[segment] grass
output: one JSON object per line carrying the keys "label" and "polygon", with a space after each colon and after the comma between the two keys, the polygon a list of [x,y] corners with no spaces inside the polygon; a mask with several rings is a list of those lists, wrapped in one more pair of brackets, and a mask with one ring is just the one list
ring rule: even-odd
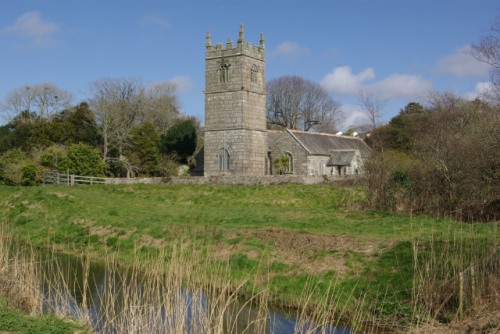
{"label": "grass", "polygon": [[21,311],[8,306],[4,296],[0,295],[0,332],[16,333],[23,334],[44,334],[48,333],[61,334],[85,333],[82,327],[58,318],[53,315],[35,316],[29,316]]}
{"label": "grass", "polygon": [[[129,185],[76,187],[55,186],[31,188],[0,187],[0,218],[15,236],[42,247],[54,245],[58,250],[77,253],[83,250],[94,256],[112,252],[123,263],[131,263],[135,257],[147,258],[158,256],[166,246],[181,242],[199,251],[211,247],[210,259],[214,263],[227,263],[230,270],[219,273],[234,283],[251,276],[242,290],[245,294],[262,289],[269,289],[268,302],[303,309],[317,305],[330,304],[351,314],[364,314],[369,316],[351,316],[351,320],[380,319],[396,325],[435,320],[450,321],[457,317],[458,299],[458,275],[474,263],[476,282],[466,288],[466,308],[473,309],[472,300],[483,295],[472,296],[471,289],[487,292],[486,285],[495,281],[481,282],[476,278],[487,274],[497,279],[499,275],[495,224],[463,224],[451,219],[441,219],[367,210],[363,208],[364,196],[363,190],[353,187],[287,185],[263,186],[190,185]],[[481,261],[486,252],[493,255],[490,262]],[[428,267],[436,269],[431,276]],[[453,285],[453,291],[442,288]],[[443,296],[433,300],[432,294]]]}

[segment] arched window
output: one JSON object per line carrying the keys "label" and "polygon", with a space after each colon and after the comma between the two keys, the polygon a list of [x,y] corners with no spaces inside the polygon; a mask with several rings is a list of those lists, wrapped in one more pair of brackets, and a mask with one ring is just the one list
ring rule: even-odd
{"label": "arched window", "polygon": [[319,165],[318,174],[321,175],[325,175],[325,164],[322,160],[320,163],[319,161]]}
{"label": "arched window", "polygon": [[258,69],[257,65],[253,64],[255,65],[252,65],[251,72],[251,82],[257,82],[257,77]]}
{"label": "arched window", "polygon": [[220,148],[218,156],[219,160],[219,170],[224,171],[229,170],[230,164],[230,156],[228,150],[224,148]]}
{"label": "arched window", "polygon": [[231,65],[223,60],[222,59],[219,69],[219,79],[220,83],[225,83],[229,82],[229,69]]}
{"label": "arched window", "polygon": [[285,152],[285,155],[288,159],[288,168],[287,173],[292,174],[293,174],[293,169],[294,171],[293,164],[293,157],[291,153],[289,152]]}

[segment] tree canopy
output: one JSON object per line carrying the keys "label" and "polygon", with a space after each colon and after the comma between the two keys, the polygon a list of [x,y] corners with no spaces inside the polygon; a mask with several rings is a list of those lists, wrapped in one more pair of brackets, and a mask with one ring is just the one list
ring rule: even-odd
{"label": "tree canopy", "polygon": [[337,123],[341,117],[340,105],[321,85],[297,76],[284,76],[267,82],[267,99],[266,103],[268,128],[287,128],[308,131],[334,132]]}

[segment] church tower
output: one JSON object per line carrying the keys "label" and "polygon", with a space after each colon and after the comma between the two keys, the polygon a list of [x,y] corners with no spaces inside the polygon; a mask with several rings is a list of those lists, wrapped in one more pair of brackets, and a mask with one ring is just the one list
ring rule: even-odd
{"label": "church tower", "polygon": [[259,46],[245,42],[243,26],[241,24],[238,39],[235,45],[229,38],[224,47],[223,43],[212,45],[210,31],[206,36],[205,108],[204,167],[204,176],[231,175],[266,175],[267,144],[266,121],[266,96],[264,38],[261,33]]}

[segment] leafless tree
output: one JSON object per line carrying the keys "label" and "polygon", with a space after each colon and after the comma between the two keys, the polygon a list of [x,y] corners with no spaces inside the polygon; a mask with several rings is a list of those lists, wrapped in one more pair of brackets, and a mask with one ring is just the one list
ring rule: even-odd
{"label": "leafless tree", "polygon": [[70,106],[72,99],[72,94],[50,83],[44,83],[31,86],[29,85],[15,89],[8,94],[4,102],[0,107],[4,114],[8,121],[24,112],[28,119],[33,115],[37,115],[39,118],[46,119],[50,118],[54,114]]}
{"label": "leafless tree", "polygon": [[364,112],[368,119],[370,131],[377,128],[380,124],[380,120],[382,111],[385,105],[385,101],[380,98],[373,93],[363,89],[364,90],[360,90],[357,96],[357,103],[360,108]]}
{"label": "leafless tree", "polygon": [[126,161],[121,157],[129,142],[130,130],[136,125],[146,123],[153,124],[160,135],[166,133],[178,116],[179,103],[175,84],[167,82],[157,83],[146,86],[139,80],[134,78],[126,78],[118,79],[106,78],[94,82],[91,86],[91,95],[90,104],[95,113],[99,133],[102,139],[102,150],[103,159],[108,161],[110,149],[115,149],[118,154],[117,162]]}
{"label": "leafless tree", "polygon": [[168,130],[175,122],[179,115],[180,103],[178,99],[176,84],[169,82],[160,82],[149,85],[143,89],[141,100],[141,105],[139,113],[139,118],[141,123],[149,123],[154,125],[157,132],[161,135],[166,134]]}
{"label": "leafless tree", "polygon": [[317,131],[334,130],[336,124],[341,118],[340,104],[333,99],[323,87],[316,83],[297,76],[285,76],[272,80],[267,85],[267,121],[270,127],[278,127],[294,129],[299,129],[305,131]]}
{"label": "leafless tree", "polygon": [[97,124],[97,130],[103,139],[102,154],[105,161],[108,159],[109,150],[113,148],[117,149],[120,155],[123,150],[126,140],[139,112],[140,97],[142,93],[142,84],[139,80],[131,78],[127,79],[114,79],[106,78],[94,82],[91,86],[91,96],[90,103],[91,107],[95,113]]}
{"label": "leafless tree", "polygon": [[478,44],[472,45],[472,55],[477,59],[490,65],[491,65],[490,73],[493,86],[487,97],[498,103],[500,102],[500,15],[499,13],[491,26],[489,32],[481,38]]}

